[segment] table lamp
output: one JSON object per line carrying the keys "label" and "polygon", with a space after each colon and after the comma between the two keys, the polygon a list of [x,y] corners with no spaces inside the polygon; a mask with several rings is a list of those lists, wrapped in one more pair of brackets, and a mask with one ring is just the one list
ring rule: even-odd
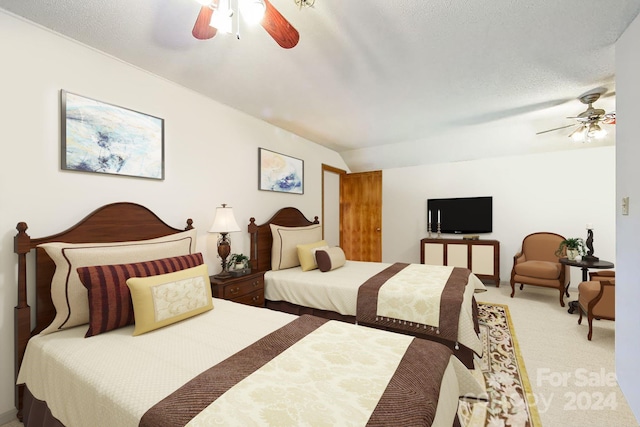
{"label": "table lamp", "polygon": [[219,233],[220,237],[217,242],[218,255],[221,259],[222,271],[218,274],[213,276],[216,278],[223,278],[230,277],[226,260],[230,253],[230,241],[228,237],[228,233],[241,231],[235,219],[232,208],[222,204],[222,207],[217,207],[213,224],[209,230],[212,233]]}

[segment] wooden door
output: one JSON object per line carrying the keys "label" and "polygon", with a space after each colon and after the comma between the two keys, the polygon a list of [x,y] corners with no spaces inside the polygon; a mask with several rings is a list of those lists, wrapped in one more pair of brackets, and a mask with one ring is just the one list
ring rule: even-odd
{"label": "wooden door", "polygon": [[340,176],[340,230],[341,246],[348,260],[381,262],[382,255],[382,171],[345,174]]}

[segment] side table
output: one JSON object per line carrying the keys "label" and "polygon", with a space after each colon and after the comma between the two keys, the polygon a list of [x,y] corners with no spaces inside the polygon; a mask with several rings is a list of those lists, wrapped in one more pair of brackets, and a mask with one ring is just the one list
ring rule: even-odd
{"label": "side table", "polygon": [[[596,261],[584,260],[576,261],[578,260],[570,260],[567,258],[562,258],[559,260],[561,264],[581,268],[582,272],[582,281],[588,281],[588,269],[609,269],[614,268],[614,263],[607,261],[601,259]],[[572,301],[568,303],[568,313],[572,314],[579,309],[578,301]],[[568,290],[568,284],[567,286],[567,292]]]}
{"label": "side table", "polygon": [[253,271],[250,273],[242,276],[225,278],[217,278],[210,275],[210,279],[212,290],[213,297],[234,301],[243,304],[264,307],[264,271]]}

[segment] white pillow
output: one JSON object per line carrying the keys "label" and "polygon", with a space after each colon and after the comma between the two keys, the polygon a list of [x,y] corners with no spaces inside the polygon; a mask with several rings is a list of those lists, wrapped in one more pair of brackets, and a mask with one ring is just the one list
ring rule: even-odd
{"label": "white pillow", "polygon": [[315,224],[303,227],[287,227],[270,224],[273,240],[272,249],[272,270],[279,270],[298,266],[300,263],[297,251],[297,245],[302,245],[320,241],[322,237],[322,230],[320,224]]}
{"label": "white pillow", "polygon": [[42,335],[89,322],[88,292],[81,282],[76,268],[97,265],[120,264],[146,261],[195,253],[196,241],[196,229],[186,231],[150,240],[107,243],[93,243],[75,244],[59,242],[44,243],[38,246],[45,249],[47,253],[55,263],[56,267],[51,286],[51,294],[53,303],[57,314],[51,324],[40,333]]}

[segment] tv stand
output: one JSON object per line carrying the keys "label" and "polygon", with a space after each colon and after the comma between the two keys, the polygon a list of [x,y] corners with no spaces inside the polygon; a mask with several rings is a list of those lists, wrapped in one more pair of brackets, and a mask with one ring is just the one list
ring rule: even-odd
{"label": "tv stand", "polygon": [[476,276],[482,280],[492,280],[498,288],[500,284],[500,244],[498,240],[462,239],[432,238],[425,238],[420,241],[421,253],[420,261],[422,264],[441,265],[469,268]]}

